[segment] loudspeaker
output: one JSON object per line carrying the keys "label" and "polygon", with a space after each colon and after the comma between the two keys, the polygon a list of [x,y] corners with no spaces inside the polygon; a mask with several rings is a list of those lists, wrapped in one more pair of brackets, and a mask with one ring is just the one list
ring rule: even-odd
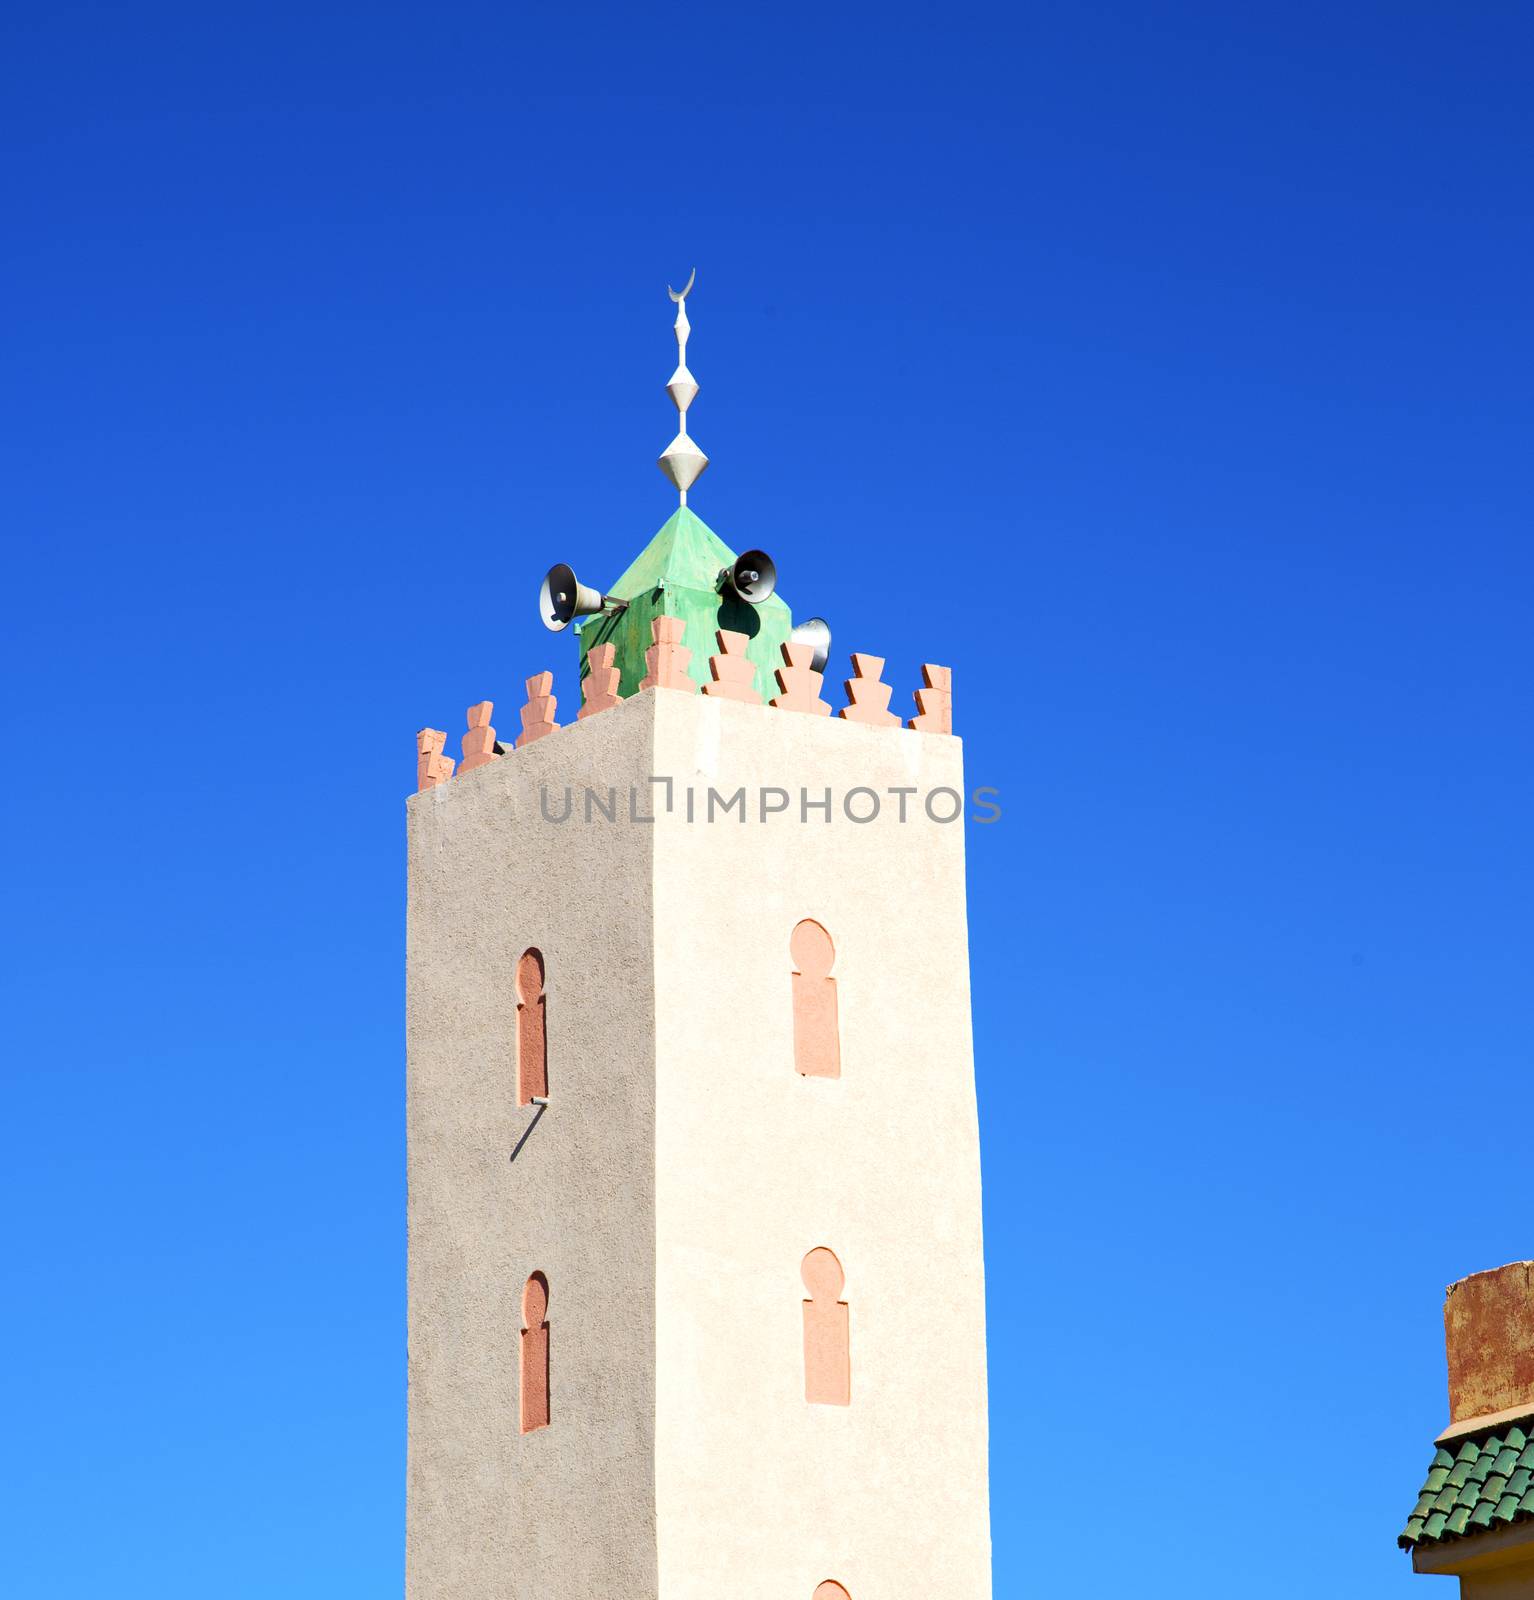
{"label": "loudspeaker", "polygon": [[774,593],[777,574],[775,564],[765,551],[757,549],[745,552],[729,567],[722,568],[718,576],[717,587],[752,605],[760,605]]}
{"label": "loudspeaker", "polygon": [[541,585],[539,603],[541,616],[545,627],[552,631],[563,631],[574,618],[603,611],[607,601],[600,591],[579,583],[571,566],[559,562],[549,569]]}
{"label": "loudspeaker", "polygon": [[813,649],[812,670],[822,673],[828,661],[832,637],[830,627],[823,618],[813,617],[794,627],[790,634],[790,642],[811,645]]}

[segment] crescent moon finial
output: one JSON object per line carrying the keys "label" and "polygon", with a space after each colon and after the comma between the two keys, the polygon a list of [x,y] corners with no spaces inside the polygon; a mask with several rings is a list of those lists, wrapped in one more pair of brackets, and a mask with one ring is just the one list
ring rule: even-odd
{"label": "crescent moon finial", "polygon": [[708,458],[689,436],[687,430],[687,411],[698,392],[698,385],[686,365],[686,349],[691,327],[684,302],[696,282],[695,266],[681,292],[668,288],[668,293],[676,308],[674,331],[678,352],[677,366],[666,388],[678,412],[679,431],[658,461],[659,467],[678,489],[680,506],[686,508],[688,490],[707,466]]}

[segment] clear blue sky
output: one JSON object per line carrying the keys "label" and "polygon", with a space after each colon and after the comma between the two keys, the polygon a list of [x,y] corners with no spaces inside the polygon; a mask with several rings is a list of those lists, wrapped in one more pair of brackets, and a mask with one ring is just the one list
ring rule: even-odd
{"label": "clear blue sky", "polygon": [[[524,674],[549,665],[572,713],[574,645],[541,632],[531,591],[552,559],[610,581],[674,503],[652,461],[671,434],[668,282],[696,264],[693,433],[714,458],[694,505],[728,542],[774,552],[786,596],[910,684],[921,659],[952,662],[971,779],[1002,789],[1004,821],[970,834],[978,1075],[986,1160],[996,1593],[1085,1594],[1381,1597],[1417,1592],[1393,1541],[1445,1412],[1439,1301],[1450,1278],[1534,1252],[1534,1228],[1513,1177],[1530,1121],[1529,439],[1531,422],[1530,11],[1519,4],[1117,4],[970,9],[51,5],[11,11],[1,61],[0,510],[5,536],[6,866],[0,1587],[27,1600],[398,1595],[404,1474],[403,799],[414,783],[413,731],[492,696],[510,723]],[[1333,1494],[1338,1438],[1367,1440]]]}

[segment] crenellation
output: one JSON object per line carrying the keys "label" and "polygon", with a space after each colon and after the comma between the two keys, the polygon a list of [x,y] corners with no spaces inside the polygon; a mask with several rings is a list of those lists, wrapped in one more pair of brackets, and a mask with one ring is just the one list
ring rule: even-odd
{"label": "crenellation", "polygon": [[755,667],[745,656],[749,638],[745,633],[727,629],[718,629],[716,635],[720,653],[710,657],[709,666],[713,681],[703,685],[703,694],[756,705],[761,704],[761,698],[754,687]]}
{"label": "crenellation", "polygon": [[681,643],[685,630],[685,622],[679,618],[661,615],[651,621],[652,644],[645,652],[647,674],[640,684],[641,691],[656,687],[674,688],[689,693],[697,693],[697,686],[690,674],[691,650]]}
{"label": "crenellation", "polygon": [[[791,640],[780,647],[784,664],[775,671],[780,693],[764,704],[753,687],[751,666],[745,657],[746,634],[718,629],[719,653],[710,657],[711,682],[703,686],[703,693],[769,709],[828,717],[833,707],[822,696],[824,674],[812,670],[813,648]],[[486,700],[469,707],[460,763],[443,754],[447,733],[429,728],[418,731],[417,791],[437,787],[458,772],[470,772],[513,751],[498,740],[490,721],[494,702]],[[901,728],[901,718],[887,709],[893,687],[882,681],[885,659],[856,652],[850,656],[853,674],[845,683],[849,704],[837,712],[837,718],[869,726]],[[648,671],[639,692],[658,687],[697,693],[698,687],[689,673],[690,649],[682,643],[686,625],[679,619],[662,615],[651,622],[653,643],[644,654]],[[926,663],[922,665],[923,685],[912,693],[919,712],[904,727],[929,735],[952,736],[952,668]],[[593,646],[577,721],[585,720],[628,699],[620,693],[615,645]],[[558,731],[552,672],[541,672],[526,679],[527,704],[521,710],[522,729],[513,748],[517,749]]]}
{"label": "crenellation", "polygon": [[527,704],[521,709],[522,732],[515,741],[516,748],[521,748],[556,731],[559,726],[554,718],[558,700],[552,694],[553,676],[552,672],[541,672],[526,679]]}
{"label": "crenellation", "polygon": [[452,776],[455,768],[455,761],[443,754],[447,737],[446,731],[426,728],[418,731],[417,739],[418,759],[418,791],[429,789],[442,783]]}
{"label": "crenellation", "polygon": [[616,646],[609,643],[593,647],[587,656],[588,670],[583,682],[583,703],[577,715],[579,721],[616,706],[620,701],[619,686],[621,673],[615,664]]}
{"label": "crenellation", "polygon": [[459,765],[459,772],[468,772],[500,758],[494,729],[489,720],[493,712],[493,702],[486,700],[469,707],[466,713],[467,729],[462,738],[462,759]]}
{"label": "crenellation", "polygon": [[833,708],[821,696],[823,673],[813,670],[814,648],[812,644],[791,642],[781,645],[784,664],[774,672],[780,693],[769,702],[772,707],[827,717]]}
{"label": "crenellation", "polygon": [[868,654],[854,653],[850,657],[854,677],[843,682],[849,703],[837,713],[842,719],[874,726],[898,726],[900,719],[887,709],[893,688],[881,681],[886,660]]}
{"label": "crenellation", "polygon": [[947,667],[924,663],[922,667],[924,686],[913,692],[919,714],[908,722],[908,726],[918,731],[945,735],[952,734],[952,669]]}

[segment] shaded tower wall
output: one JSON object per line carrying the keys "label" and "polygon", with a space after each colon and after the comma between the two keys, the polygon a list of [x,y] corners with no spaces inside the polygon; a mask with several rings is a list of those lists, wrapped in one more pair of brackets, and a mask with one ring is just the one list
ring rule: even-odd
{"label": "shaded tower wall", "polygon": [[[654,1525],[654,1045],[652,829],[562,827],[541,819],[540,788],[638,783],[651,771],[651,720],[637,703],[634,715],[594,718],[410,798],[407,1023],[407,1124],[409,1187],[407,1600],[582,1600],[608,1595],[650,1600],[657,1594]],[[518,1105],[516,967],[530,946],[543,956],[548,1108],[528,1132],[537,1108]],[[550,1426],[522,1434],[519,1371],[524,1286],[536,1271],[549,1282]]]}

